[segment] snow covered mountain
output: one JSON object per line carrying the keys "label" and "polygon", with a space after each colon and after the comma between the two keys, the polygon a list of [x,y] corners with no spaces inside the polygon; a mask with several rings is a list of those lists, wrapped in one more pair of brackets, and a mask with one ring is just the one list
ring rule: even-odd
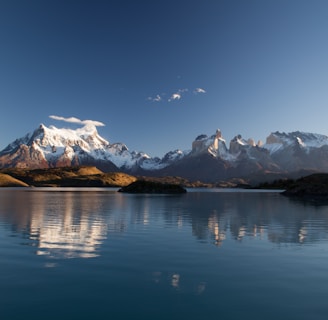
{"label": "snow covered mountain", "polygon": [[287,171],[296,170],[303,170],[328,171],[328,137],[324,135],[297,131],[287,134],[278,132],[272,133],[267,137],[266,144],[262,147],[269,151],[271,158],[282,168]]}
{"label": "snow covered mountain", "polygon": [[265,145],[260,140],[257,144],[252,138],[248,139],[244,139],[241,135],[237,135],[231,140],[228,148],[219,128],[214,135],[210,136],[204,135],[200,135],[193,141],[191,151],[179,160],[159,171],[167,175],[179,175],[192,180],[197,180],[213,182],[235,178],[237,179],[242,178],[250,182],[259,182],[287,177],[296,178],[307,172],[328,172],[328,137],[324,135],[300,132],[282,133],[277,132],[272,133],[268,136]]}
{"label": "snow covered mountain", "polygon": [[110,170],[118,171],[119,169],[132,172],[138,169],[149,170],[157,170],[163,168],[184,154],[179,151],[171,152],[166,155],[164,159],[165,162],[158,158],[151,158],[147,154],[140,152],[130,152],[125,144],[121,143],[117,143],[111,144],[99,135],[95,126],[89,125],[74,130],[70,129],[59,129],[53,126],[47,127],[41,123],[38,129],[11,143],[3,150],[0,153],[0,167],[41,168],[77,165],[96,165],[100,168],[107,171]]}
{"label": "snow covered mountain", "polygon": [[79,165],[93,165],[104,171],[122,171],[128,173],[158,176],[171,175],[184,177],[188,179],[212,182],[233,178],[244,178],[249,179],[270,174],[287,174],[302,170],[328,172],[328,137],[324,135],[300,132],[285,133],[275,132],[268,136],[265,144],[257,143],[252,139],[244,139],[241,135],[237,135],[230,141],[229,148],[219,129],[212,136],[200,135],[192,142],[191,150],[187,151],[176,150],[168,152],[163,158],[153,158],[142,152],[130,151],[124,143],[110,143],[99,135],[95,126],[90,123],[76,130],[59,128],[53,126],[47,127],[42,124],[35,131],[17,139],[0,152],[0,168],[12,167],[27,168],[43,168]]}
{"label": "snow covered mountain", "polygon": [[294,172],[300,170],[328,171],[328,137],[320,134],[308,133],[298,131],[289,133],[282,133],[278,132],[272,133],[267,137],[265,145],[260,141],[256,144],[252,138],[246,140],[240,135],[235,136],[230,142],[228,149],[219,129],[216,134],[210,137],[204,136],[199,136],[193,143],[193,148],[192,152],[197,153],[206,151],[217,158],[223,159],[241,175],[251,174],[257,171],[282,172]]}

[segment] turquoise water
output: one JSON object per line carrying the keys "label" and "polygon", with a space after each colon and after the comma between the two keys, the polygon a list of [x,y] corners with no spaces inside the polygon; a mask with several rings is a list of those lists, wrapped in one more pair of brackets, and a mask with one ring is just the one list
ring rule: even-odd
{"label": "turquoise water", "polygon": [[297,202],[272,192],[238,192],[230,190],[193,190],[183,195],[131,195],[119,193],[110,189],[0,189],[0,311],[2,320],[21,319],[240,319],[328,319],[328,206]]}

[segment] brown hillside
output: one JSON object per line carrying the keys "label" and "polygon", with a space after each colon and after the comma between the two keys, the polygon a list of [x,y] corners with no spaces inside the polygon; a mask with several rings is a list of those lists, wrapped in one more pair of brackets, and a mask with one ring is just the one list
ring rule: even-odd
{"label": "brown hillside", "polygon": [[86,167],[68,167],[56,168],[38,169],[30,170],[13,168],[15,169],[6,169],[2,170],[2,173],[22,181],[29,185],[39,187],[47,187],[51,186],[56,187],[121,187],[129,184],[135,181],[136,178],[127,174],[114,172],[112,173],[104,173],[95,167]]}
{"label": "brown hillside", "polygon": [[29,185],[25,183],[6,174],[0,173],[0,187],[26,187]]}
{"label": "brown hillside", "polygon": [[96,167],[92,166],[93,167],[81,167],[77,170],[76,174],[81,176],[86,175],[90,175],[103,174],[103,172]]}

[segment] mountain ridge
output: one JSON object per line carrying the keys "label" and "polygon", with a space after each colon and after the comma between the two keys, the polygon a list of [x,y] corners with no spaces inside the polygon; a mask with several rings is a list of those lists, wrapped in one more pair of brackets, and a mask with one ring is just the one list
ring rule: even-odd
{"label": "mountain ridge", "polygon": [[191,150],[183,151],[178,149],[168,152],[161,158],[156,157],[152,158],[144,152],[130,151],[124,143],[119,142],[111,143],[99,135],[96,126],[88,124],[75,130],[41,125],[37,129],[10,143],[0,153],[0,168],[26,168],[30,169],[63,167],[70,166],[94,166],[105,172],[116,172],[121,171],[129,174],[151,176],[180,176],[194,181],[215,182],[225,180],[242,178],[251,181],[256,176],[258,180],[271,175],[287,176],[303,170],[322,172],[328,172],[328,137],[321,134],[297,131],[286,133],[277,131],[269,134],[265,143],[260,142],[256,143],[253,139],[245,139],[240,135],[236,135],[230,142],[228,146],[219,129],[212,135],[208,136],[204,134],[198,135],[191,145]]}

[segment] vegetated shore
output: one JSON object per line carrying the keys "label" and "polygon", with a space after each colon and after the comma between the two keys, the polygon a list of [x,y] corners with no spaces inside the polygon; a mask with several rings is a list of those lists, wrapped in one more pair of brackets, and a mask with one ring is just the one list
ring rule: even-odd
{"label": "vegetated shore", "polygon": [[0,187],[114,187],[121,188],[129,185],[135,181],[139,180],[148,181],[165,184],[178,185],[187,188],[201,187],[204,188],[212,188],[216,187],[225,188],[241,188],[264,189],[276,189],[285,190],[283,194],[290,197],[300,197],[328,199],[328,174],[324,173],[316,173],[297,179],[281,179],[270,182],[262,183],[252,187],[241,179],[234,179],[214,184],[197,181],[190,181],[184,178],[175,176],[159,177],[134,176],[120,172],[113,172],[105,173],[93,166],[71,166],[69,167],[38,169],[32,169],[9,168],[0,170]]}
{"label": "vegetated shore", "polygon": [[21,169],[13,168],[0,170],[0,186],[7,187],[22,187],[26,186],[35,187],[118,187],[127,185],[136,180],[136,178],[127,174],[117,172],[109,173],[104,173],[95,167],[78,166],[76,167],[48,168],[46,169],[35,169],[31,170],[27,169]]}
{"label": "vegetated shore", "polygon": [[[167,184],[180,185],[184,187],[216,187],[216,185],[195,181],[191,182],[186,179],[179,177],[156,177],[134,176],[120,172],[114,172],[104,173],[95,167],[81,166],[74,167],[49,168],[43,169],[31,169],[9,168],[0,170],[0,187],[123,187],[128,185],[135,181],[139,180],[150,181]],[[233,187],[233,183],[226,185]]]}

